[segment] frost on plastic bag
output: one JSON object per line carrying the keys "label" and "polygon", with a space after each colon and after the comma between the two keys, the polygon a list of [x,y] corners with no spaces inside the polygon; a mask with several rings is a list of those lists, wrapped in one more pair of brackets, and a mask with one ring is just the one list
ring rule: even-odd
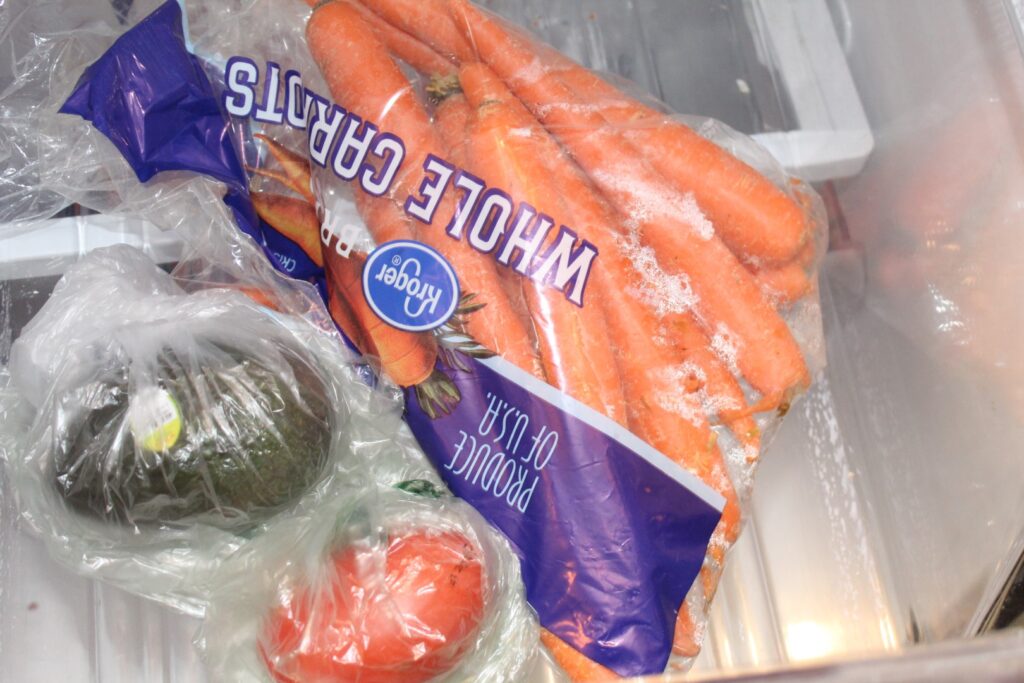
{"label": "frost on plastic bag", "polygon": [[205,584],[221,560],[282,515],[314,504],[323,496],[366,484],[367,478],[352,456],[352,414],[365,408],[368,391],[351,370],[348,357],[335,340],[301,318],[273,313],[236,288],[213,288],[188,294],[137,249],[119,247],[93,252],[66,273],[51,298],[13,346],[10,368],[13,386],[36,411],[32,423],[6,457],[24,516],[57,558],[83,573],[110,581],[129,590],[187,608],[202,604]]}
{"label": "frost on plastic bag", "polygon": [[335,681],[476,681],[483,683],[525,680],[537,654],[537,627],[523,595],[517,567],[503,540],[463,503],[438,495],[428,487],[425,496],[386,490],[373,500],[327,501],[312,517],[277,529],[233,559],[216,591],[200,639],[212,678],[219,681],[294,681],[328,683]]}

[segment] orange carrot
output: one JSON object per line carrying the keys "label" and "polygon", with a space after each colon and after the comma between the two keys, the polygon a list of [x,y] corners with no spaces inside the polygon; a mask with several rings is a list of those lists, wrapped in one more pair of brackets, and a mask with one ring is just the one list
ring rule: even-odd
{"label": "orange carrot", "polygon": [[[602,303],[603,296],[594,297],[582,308],[575,306],[562,295],[539,284],[522,284],[537,333],[545,374],[549,382],[564,392],[621,424],[626,424],[625,399]],[[460,69],[460,79],[477,114],[477,121],[472,132],[471,169],[491,185],[499,187],[551,216],[564,215],[559,189],[550,180],[550,172],[544,159],[535,154],[536,145],[530,136],[512,134],[522,123],[522,116],[512,107],[497,99],[496,86],[507,93],[503,85],[482,64],[469,64]],[[511,273],[512,279],[522,282],[517,273]]]}
{"label": "orange carrot", "polygon": [[275,181],[289,189],[295,190],[292,179],[284,172],[270,169],[246,166],[246,170],[251,174],[257,175],[267,179]]}
{"label": "orange carrot", "polygon": [[[480,175],[471,165],[469,152],[471,133],[476,127],[477,117],[461,90],[457,74],[449,78],[434,79],[428,87],[428,91],[437,103],[434,114],[434,125],[440,140],[447,152],[446,159],[457,167],[466,169]],[[523,303],[526,308],[526,291],[520,276],[505,269],[498,272],[502,286],[510,300]],[[537,337],[536,325],[533,325],[533,337]],[[547,378],[542,374],[533,373],[543,380]]]}
{"label": "orange carrot", "polygon": [[612,671],[594,662],[546,629],[541,629],[541,641],[548,649],[558,664],[570,677],[572,681],[592,683],[604,683],[619,680],[622,678]]}
{"label": "orange carrot", "polygon": [[370,356],[379,358],[379,351],[374,345],[372,339],[362,328],[354,312],[346,300],[342,296],[328,292],[328,307],[331,317],[345,335],[363,356]]}
{"label": "orange carrot", "polygon": [[[768,293],[771,299],[781,305],[792,304],[813,291],[815,284],[809,276],[817,253],[817,246],[813,239],[809,239],[794,259],[780,266],[759,268],[748,267],[764,291]],[[802,190],[797,188],[798,196],[805,196]],[[812,208],[807,207],[808,212]]]}
{"label": "orange carrot", "polygon": [[385,21],[379,16],[355,0],[343,0],[359,11],[362,18],[370,25],[378,39],[385,45],[392,54],[422,74],[429,76],[453,74],[456,69],[454,64],[429,46],[408,33]]}
{"label": "orange carrot", "polygon": [[427,154],[437,150],[428,116],[409,81],[364,19],[361,12],[346,2],[336,0],[317,5],[306,26],[307,43],[327,83],[330,93],[341,106],[399,137],[406,146],[406,158],[399,176],[393,183],[393,195],[404,197],[415,191],[421,174],[421,165]]}
{"label": "orange carrot", "polygon": [[[307,25],[307,42],[335,100],[350,111],[356,112],[402,139],[406,149],[405,172],[396,177],[391,197],[396,207],[406,197],[418,194],[422,165],[428,154],[443,152],[442,147],[425,109],[406,78],[357,11],[345,3],[329,2],[315,8]],[[464,291],[474,293],[487,305],[468,320],[467,331],[476,341],[527,371],[543,376],[527,321],[524,302],[510,299],[503,288],[497,271],[489,258],[459,241],[449,238],[438,225],[415,229],[410,219],[407,223],[407,233],[441,252],[449,261],[458,275]],[[447,192],[435,215],[448,217],[456,214],[456,199]]]}
{"label": "orange carrot", "polygon": [[320,244],[320,223],[315,210],[310,204],[301,200],[272,193],[252,192],[250,197],[257,214],[280,233],[301,247],[304,253],[320,268],[324,265]]}
{"label": "orange carrot", "polygon": [[390,24],[416,37],[447,58],[452,60],[457,64],[467,61],[473,61],[475,57],[473,49],[440,6],[429,0],[359,0],[364,5],[377,14]]}
{"label": "orange carrot", "polygon": [[[347,258],[340,257],[325,243],[326,270],[330,285],[329,289],[332,295],[342,299],[352,313],[359,326],[371,340],[382,367],[388,376],[400,386],[411,387],[423,383],[433,375],[438,356],[437,342],[432,335],[411,333],[392,327],[379,318],[368,305],[362,291],[362,272],[365,265],[365,256],[354,254]],[[334,313],[343,311],[341,302],[332,302],[330,310]]]}
{"label": "orange carrot", "polygon": [[[362,292],[361,277],[363,259],[359,257],[343,258],[334,250],[335,244],[323,245],[317,258],[328,274],[330,299],[329,309],[334,319],[361,351],[378,357],[385,372],[400,386],[415,386],[427,380],[433,373],[438,353],[436,342],[431,335],[411,334],[386,325],[369,307]],[[314,208],[301,200],[275,195],[252,193],[252,199],[259,215],[278,231],[302,245],[312,259],[311,246],[315,240],[319,249],[321,235],[320,226]]]}
{"label": "orange carrot", "polygon": [[719,416],[728,426],[741,445],[747,448],[749,458],[756,458],[760,447],[760,430],[748,411],[747,402],[742,387],[722,360],[711,351],[711,341],[690,313],[669,315],[664,322],[671,332],[673,338],[678,340],[685,349],[685,359],[695,365],[703,376],[701,386],[710,404],[710,412]]}
{"label": "orange carrot", "polygon": [[700,654],[701,646],[696,627],[696,621],[690,611],[689,605],[684,603],[678,613],[675,629],[675,637],[673,645],[673,654],[684,657],[695,657]]}
{"label": "orange carrot", "polygon": [[813,285],[806,272],[806,268],[795,261],[792,261],[780,266],[767,268],[748,268],[757,281],[762,290],[768,295],[770,299],[782,306],[794,303],[803,298],[812,291]]}
{"label": "orange carrot", "polygon": [[244,294],[257,304],[271,310],[280,312],[279,302],[274,294],[265,289],[257,287],[240,286],[236,289]]}
{"label": "orange carrot", "polygon": [[405,213],[390,197],[373,197],[357,188],[354,194],[354,198],[357,209],[377,245],[382,245],[391,241],[413,239],[413,230]]}
{"label": "orange carrot", "polygon": [[574,101],[569,90],[555,77],[537,68],[534,54],[499,24],[463,0],[450,0],[454,19],[466,36],[472,36],[481,57],[559,138],[611,202],[633,221],[644,242],[655,249],[663,268],[670,273],[686,275],[697,298],[697,311],[702,324],[714,335],[728,336],[735,347],[737,364],[749,382],[771,401],[782,403],[790,393],[809,384],[808,370],[798,347],[785,323],[765,299],[753,278],[698,214],[697,207],[679,196],[643,159],[637,150],[609,131],[599,113],[552,107],[550,103]]}
{"label": "orange carrot", "polygon": [[466,149],[469,138],[468,134],[476,119],[475,114],[460,89],[458,75],[451,79],[434,79],[428,89],[437,102],[434,114],[434,121],[437,132],[448,153],[448,160],[458,166],[465,166],[467,161]]}
{"label": "orange carrot", "polygon": [[[618,352],[613,362],[620,368],[628,406],[630,427],[646,441],[712,486],[726,498],[726,507],[713,544],[714,561],[721,562],[721,552],[736,539],[741,518],[736,497],[710,427],[696,401],[681,401],[678,407],[665,400],[681,393],[671,370],[684,365],[688,359],[679,347],[661,345],[655,340],[660,336],[658,316],[640,297],[626,305],[621,302],[622,293],[643,289],[635,268],[619,248],[614,216],[546,131],[486,66],[476,64],[463,66],[459,75],[468,98],[481,112],[481,118],[501,125],[493,134],[493,140],[503,142],[482,150],[485,159],[504,150],[504,156],[493,157],[499,169],[515,169],[506,184],[528,194],[530,203],[542,210],[554,211],[553,206],[572,219],[572,225],[597,246],[603,260],[592,285],[598,290],[584,310],[598,307],[600,301],[612,302],[601,311]],[[685,625],[688,615],[682,614],[683,627],[678,638],[686,649],[686,637],[694,631]],[[579,668],[579,662],[569,662],[566,668],[571,672]],[[680,408],[688,409],[689,415],[681,415]],[[577,334],[560,339],[577,339]]]}
{"label": "orange carrot", "polygon": [[676,624],[675,640],[673,644],[673,653],[683,657],[692,658],[700,654],[702,643],[702,632],[698,631],[696,626],[699,620],[706,620],[714,597],[721,578],[724,565],[720,562],[712,561],[706,562],[701,572],[701,580],[703,592],[698,601],[688,600],[679,611]]}
{"label": "orange carrot", "polygon": [[311,176],[308,158],[294,152],[263,134],[256,134],[253,136],[265,142],[272,155],[284,171],[284,177],[264,171],[256,171],[274,178],[302,196],[308,202],[315,205],[316,199],[311,190]]}

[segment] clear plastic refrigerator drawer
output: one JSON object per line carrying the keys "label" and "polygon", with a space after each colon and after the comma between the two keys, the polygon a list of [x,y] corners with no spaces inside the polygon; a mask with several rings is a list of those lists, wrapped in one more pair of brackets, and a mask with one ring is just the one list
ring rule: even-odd
{"label": "clear plastic refrigerator drawer", "polygon": [[[1024,367],[1019,348],[1024,332],[1024,74],[1020,4],[1010,0],[487,0],[484,4],[534,30],[557,47],[594,68],[629,77],[682,113],[716,117],[763,142],[792,171],[815,183],[829,204],[831,243],[821,279],[829,366],[789,417],[764,459],[754,497],[752,518],[732,555],[712,613],[704,650],[691,676],[705,681],[757,671],[737,680],[899,681],[1024,680],[1024,639],[1013,633],[975,637],[1013,624],[1024,608],[1019,579],[1024,500]],[[49,560],[38,542],[19,530],[14,506],[0,471],[0,681],[127,682],[165,683],[206,680],[192,644],[197,622],[64,571]],[[68,264],[90,249],[118,241],[142,245],[160,262],[171,263],[181,254],[178,241],[141,223],[90,216],[61,218],[28,231],[0,225],[0,361]],[[33,26],[75,28],[91,21],[132,23],[156,3],[95,0],[0,4],[0,89],[12,60],[31,43]]]}

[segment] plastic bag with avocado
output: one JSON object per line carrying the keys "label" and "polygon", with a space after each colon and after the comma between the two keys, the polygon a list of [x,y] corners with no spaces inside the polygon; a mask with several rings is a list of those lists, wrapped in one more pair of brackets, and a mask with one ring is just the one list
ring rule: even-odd
{"label": "plastic bag with avocado", "polygon": [[58,559],[78,570],[147,596],[197,611],[205,599],[206,585],[224,558],[284,516],[300,514],[325,496],[363,488],[372,476],[352,452],[358,437],[350,432],[354,414],[371,408],[373,391],[360,381],[339,341],[301,317],[277,313],[234,286],[206,287],[190,293],[139,251],[127,246],[92,252],[65,274],[53,295],[12,347],[10,370],[14,386],[34,414],[9,467],[24,515]]}

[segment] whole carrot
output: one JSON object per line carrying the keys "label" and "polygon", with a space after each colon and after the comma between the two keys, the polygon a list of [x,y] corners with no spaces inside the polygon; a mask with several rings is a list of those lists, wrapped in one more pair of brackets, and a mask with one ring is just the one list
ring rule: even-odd
{"label": "whole carrot", "polygon": [[375,34],[393,55],[413,68],[420,73],[429,76],[454,74],[456,68],[452,61],[438,53],[428,45],[408,33],[386,21],[356,0],[344,0],[358,11],[362,17],[372,28]]}
{"label": "whole carrot", "polygon": [[308,21],[306,29],[307,43],[335,101],[347,110],[398,136],[406,147],[406,158],[399,175],[392,185],[392,195],[404,197],[415,190],[421,174],[420,167],[427,154],[436,150],[428,116],[411,84],[363,16],[363,12],[344,0],[330,0],[316,6]]}
{"label": "whole carrot", "polygon": [[457,64],[475,60],[475,54],[470,42],[466,40],[440,6],[432,0],[358,0],[364,5],[377,14],[390,24],[416,37],[447,58],[452,60]]}
{"label": "whole carrot", "polygon": [[712,342],[691,314],[681,313],[667,316],[663,322],[671,332],[672,337],[682,344],[686,361],[693,364],[701,375],[700,382],[706,400],[709,413],[716,415],[726,424],[739,442],[748,452],[748,459],[756,458],[760,448],[760,430],[750,414],[745,395],[741,386],[725,363],[711,349]]}
{"label": "whole carrot", "polygon": [[[427,89],[436,104],[434,115],[434,125],[443,147],[447,151],[446,158],[452,164],[480,175],[477,169],[473,169],[470,152],[472,133],[477,127],[477,112],[471,107],[461,89],[458,74],[433,80]],[[502,285],[510,300],[523,303],[524,311],[529,315],[526,290],[521,276],[506,269],[499,269],[498,274]],[[551,379],[544,374],[543,364],[539,359],[541,374],[533,373],[540,379]],[[538,337],[537,327],[534,323],[532,327],[534,340]]]}
{"label": "whole carrot", "polygon": [[[518,191],[535,188],[533,184],[519,182],[519,178],[510,178],[505,172],[515,166],[495,143],[503,139],[492,110],[485,117],[485,125],[481,126],[475,110],[483,106],[478,89],[473,91],[477,97],[472,108],[461,88],[462,78],[472,78],[466,67],[461,70],[461,77],[454,80],[446,79],[432,83],[431,90],[439,100],[435,113],[435,126],[449,151],[449,160],[476,173],[489,183]],[[560,368],[553,367],[558,352],[549,348],[551,325],[538,324],[536,316],[535,320],[547,380],[592,407],[622,421],[622,388],[611,386],[607,398],[587,399],[594,392],[581,390],[574,384],[566,381]],[[616,674],[590,660],[549,631],[542,629],[541,639],[563,669],[567,671],[573,680],[608,681],[619,679]],[[527,286],[526,294],[532,310],[543,309],[548,297],[536,289]],[[603,349],[598,349],[599,357],[591,359],[595,363],[606,363],[605,367],[614,367],[614,359],[609,363],[604,357],[612,348],[606,338]],[[505,279],[521,288],[519,275]],[[567,301],[553,302],[563,314]],[[584,359],[591,358],[583,347],[576,352]],[[569,333],[561,340],[578,339],[577,334]],[[534,197],[535,206],[545,205]]]}
{"label": "whole carrot", "polygon": [[[317,5],[307,24],[307,42],[335,100],[350,111],[356,112],[402,139],[406,150],[405,172],[397,176],[390,196],[376,201],[398,203],[398,199],[417,194],[423,163],[428,154],[443,151],[425,108],[402,72],[359,12],[346,3],[335,1]],[[407,222],[408,238],[418,238],[444,255],[457,272],[464,291],[475,293],[486,306],[471,317],[466,330],[476,341],[522,368],[539,376],[543,375],[527,322],[524,302],[511,300],[503,288],[496,269],[486,256],[447,236],[441,224],[415,229],[411,220]],[[455,199],[447,195],[437,210],[437,216],[453,216],[456,212]]]}
{"label": "whole carrot", "polygon": [[328,310],[333,320],[347,337],[363,356],[380,357],[371,337],[364,331],[354,312],[345,299],[339,296],[328,294]]}
{"label": "whole carrot", "polygon": [[354,200],[358,211],[375,242],[380,245],[397,240],[409,240],[414,238],[413,229],[407,216],[401,207],[390,197],[374,197],[356,188],[354,194]]}
{"label": "whole carrot", "polygon": [[817,252],[817,246],[813,239],[809,239],[794,259],[780,266],[755,268],[751,266],[747,266],[763,290],[767,292],[772,300],[781,306],[791,304],[801,299],[814,290],[814,283],[811,278],[812,268]]}
{"label": "whole carrot", "polygon": [[541,629],[541,641],[548,649],[557,662],[573,681],[591,683],[606,683],[622,679],[616,673],[587,658],[555,635],[546,629]]}
{"label": "whole carrot", "polygon": [[803,298],[813,290],[813,284],[807,273],[806,267],[796,261],[791,261],[780,266],[764,268],[758,268],[748,267],[761,288],[768,296],[771,301],[776,302],[781,306],[792,304]]}
{"label": "whole carrot", "polygon": [[358,348],[365,354],[377,356],[385,373],[400,386],[409,387],[420,385],[433,375],[438,356],[437,342],[432,335],[408,333],[386,325],[369,307],[362,292],[361,275],[365,258],[357,255],[350,258],[341,257],[334,249],[336,244],[320,244],[321,232],[315,209],[299,199],[254,192],[251,196],[259,215],[277,230],[311,251],[314,239],[320,251],[319,259],[327,274],[329,283],[329,310],[335,321]]}
{"label": "whole carrot", "polygon": [[549,106],[553,103],[574,101],[565,84],[536,66],[535,55],[504,28],[464,0],[451,0],[452,15],[466,36],[472,35],[480,56],[558,137],[604,194],[622,214],[631,218],[643,241],[655,250],[665,271],[686,276],[696,296],[696,308],[700,321],[713,335],[728,339],[735,352],[737,365],[751,385],[772,401],[782,403],[788,395],[810,382],[805,360],[785,323],[766,300],[750,274],[718,238],[695,205],[666,184],[634,148],[610,132],[598,113]]}
{"label": "whole carrot", "polygon": [[232,286],[231,289],[235,289],[244,294],[251,300],[262,307],[275,311],[280,312],[280,303],[277,299],[276,295],[265,289],[257,287],[241,286]]}
{"label": "whole carrot", "polygon": [[[267,193],[257,193],[253,200],[257,212],[282,234],[299,243],[307,255],[322,267],[322,235],[311,229],[314,223],[320,224],[314,208],[315,200],[310,191],[312,176],[309,160],[265,135],[257,134],[257,138],[263,140],[284,169],[283,173],[268,172],[264,169],[253,169],[257,174],[270,177],[300,194],[309,194],[304,202]],[[379,200],[356,188],[354,196],[357,207],[377,243],[381,244],[394,240],[411,238],[408,219],[402,211],[386,198]],[[307,188],[304,193],[301,188]]]}
{"label": "whole carrot", "polygon": [[427,89],[436,104],[434,112],[434,124],[441,141],[448,152],[448,160],[457,166],[466,167],[468,160],[467,150],[469,139],[468,133],[476,120],[476,116],[462,91],[457,71],[453,76],[433,79]]}
{"label": "whole carrot", "polygon": [[[308,159],[300,155],[265,135],[256,133],[254,137],[265,142],[271,154],[285,172],[283,176],[275,175],[271,176],[297,193],[307,202],[315,205],[316,201],[311,189],[311,176]],[[267,174],[266,171],[257,169],[258,173]]]}
{"label": "whole carrot", "polygon": [[320,245],[320,223],[315,210],[310,204],[302,200],[272,193],[260,192],[252,192],[250,198],[259,217],[273,227],[280,233],[301,247],[304,253],[318,266],[323,267],[324,264]]}
{"label": "whole carrot", "polygon": [[336,296],[344,301],[330,303],[331,313],[335,312],[346,304],[361,328],[371,340],[382,368],[395,383],[403,387],[414,387],[428,380],[434,373],[438,355],[437,343],[433,335],[412,333],[392,327],[379,318],[371,309],[365,299],[362,288],[362,272],[365,265],[365,255],[353,254],[346,258],[338,256],[325,244],[326,269],[332,299]]}
{"label": "whole carrot", "polygon": [[[621,424],[627,423],[622,383],[617,367],[613,343],[604,314],[604,301],[617,305],[603,295],[595,296],[581,309],[554,291],[535,283],[522,284],[537,335],[546,377],[552,385]],[[460,80],[476,113],[476,121],[470,136],[470,168],[492,186],[497,186],[551,216],[565,215],[565,210],[545,159],[536,155],[536,143],[525,133],[513,134],[522,124],[522,116],[495,92],[495,84],[504,88],[482,64],[469,64],[460,69]],[[510,271],[511,279],[522,282],[519,275]]]}

